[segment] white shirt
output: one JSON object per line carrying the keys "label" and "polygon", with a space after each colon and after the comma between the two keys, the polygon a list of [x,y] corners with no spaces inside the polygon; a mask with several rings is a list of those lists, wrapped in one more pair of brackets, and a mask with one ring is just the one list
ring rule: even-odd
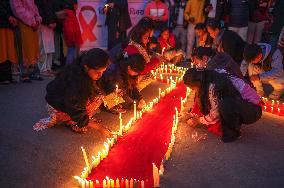
{"label": "white shirt", "polygon": [[210,4],[212,5],[213,9],[209,12],[208,17],[211,18],[215,18],[216,14],[216,10],[217,0],[210,0]]}

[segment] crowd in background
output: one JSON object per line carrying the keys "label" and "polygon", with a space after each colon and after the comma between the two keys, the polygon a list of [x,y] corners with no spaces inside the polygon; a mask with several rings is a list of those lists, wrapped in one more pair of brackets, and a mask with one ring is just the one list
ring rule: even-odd
{"label": "crowd in background", "polygon": [[[84,52],[80,52],[80,46],[83,42],[78,21],[76,16],[77,0],[1,0],[0,5],[0,82],[6,84],[15,82],[12,75],[19,74],[21,82],[31,82],[31,80],[41,80],[45,77],[57,77],[47,85],[46,101],[50,118],[41,120],[33,128],[49,127],[61,122],[67,123],[75,132],[85,132],[88,125],[95,121],[91,114],[100,107],[107,111],[114,113],[123,113],[137,102],[138,109],[142,109],[145,105],[141,91],[155,79],[151,71],[163,63],[190,68],[195,67],[189,70],[184,78],[184,83],[197,92],[194,108],[196,112],[190,120],[190,124],[201,123],[209,126],[218,124],[222,129],[221,133],[214,127],[210,129],[221,134],[224,142],[233,141],[240,136],[240,125],[253,123],[261,117],[261,102],[260,97],[265,95],[264,83],[272,86],[272,91],[267,97],[279,100],[284,90],[283,50],[284,46],[284,0],[185,0],[151,1],[146,4],[143,17],[136,25],[132,25],[128,11],[128,2],[124,0],[107,0],[104,10],[108,32],[108,52],[97,48]],[[59,73],[54,71],[55,65],[65,66]],[[232,105],[237,107],[233,110],[228,110]]]}

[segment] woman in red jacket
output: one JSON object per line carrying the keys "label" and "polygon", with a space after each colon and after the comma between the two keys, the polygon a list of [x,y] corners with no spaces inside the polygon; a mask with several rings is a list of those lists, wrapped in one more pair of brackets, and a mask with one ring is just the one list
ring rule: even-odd
{"label": "woman in red jacket", "polygon": [[161,47],[161,52],[160,52],[166,59],[167,60],[175,64],[181,61],[183,58],[185,56],[183,51],[179,49],[176,48],[176,40],[174,35],[170,32],[168,27],[166,27],[161,30],[160,38],[159,36],[158,41]]}

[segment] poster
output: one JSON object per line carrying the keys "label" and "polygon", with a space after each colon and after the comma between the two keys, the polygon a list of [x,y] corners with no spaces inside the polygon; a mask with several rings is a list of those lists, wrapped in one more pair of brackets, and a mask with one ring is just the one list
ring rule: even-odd
{"label": "poster", "polygon": [[[79,23],[83,40],[83,44],[81,46],[81,52],[95,47],[106,49],[107,47],[107,26],[105,26],[105,22],[106,16],[103,10],[106,1],[102,0],[79,0],[78,3],[77,16]],[[130,18],[131,18],[132,26],[136,24],[144,15],[144,8],[147,1],[143,0],[129,0],[128,2]]]}

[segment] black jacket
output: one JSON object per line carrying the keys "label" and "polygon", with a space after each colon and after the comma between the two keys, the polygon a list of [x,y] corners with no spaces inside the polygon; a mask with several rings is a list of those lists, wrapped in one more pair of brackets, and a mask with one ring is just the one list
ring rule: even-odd
{"label": "black jacket", "polygon": [[124,32],[132,26],[130,16],[128,10],[128,4],[127,0],[108,0],[107,3],[114,3],[114,8],[109,8],[109,10],[107,13],[106,18],[106,22],[105,24],[109,27],[111,26],[116,31],[120,32]]}
{"label": "black jacket", "polygon": [[55,15],[56,10],[54,6],[54,0],[36,0],[35,2],[38,8],[40,16],[42,17],[42,24],[47,25],[51,24],[56,22],[56,13]]}
{"label": "black jacket", "polygon": [[111,64],[103,75],[99,82],[103,89],[104,87],[104,91],[107,95],[108,94],[116,90],[116,84],[123,92],[123,98],[126,102],[127,103],[132,105],[133,101],[138,101],[142,99],[142,96],[137,88],[137,78],[130,77],[127,73],[127,67],[124,63],[126,62],[120,61],[122,62],[118,62],[115,64]]}
{"label": "black jacket", "polygon": [[[171,15],[170,20],[170,26],[173,30],[177,25],[177,22],[180,8],[182,8],[184,11],[187,3],[187,0],[185,0],[183,3],[181,0],[177,0],[179,1],[176,1],[173,7],[172,17]],[[188,20],[187,22],[184,18],[183,20],[183,24],[184,28],[187,28],[188,24]]]}
{"label": "black jacket", "polygon": [[1,0],[0,3],[0,28],[12,28],[12,25],[9,23],[8,18],[13,15],[10,5],[9,0]]}
{"label": "black jacket", "polygon": [[[219,20],[224,20],[225,12],[225,8],[227,5],[227,0],[217,0],[216,7],[216,11],[215,20],[221,21]],[[210,4],[210,0],[206,0],[205,2],[204,11],[207,18],[209,12],[208,12],[205,10],[207,6],[211,5]]]}
{"label": "black jacket", "polygon": [[228,0],[228,2],[226,6],[226,15],[230,16],[229,17],[229,27],[244,27],[248,26],[249,16],[249,5],[248,0]]}
{"label": "black jacket", "polygon": [[83,127],[89,124],[89,116],[86,110],[86,106],[88,101],[93,101],[94,98],[102,94],[99,88],[93,80],[89,77],[85,71],[78,67],[73,70],[64,71],[58,75],[55,79],[48,84],[46,90],[46,95],[45,100],[46,98],[47,103],[57,110],[67,113],[71,118],[72,120],[76,122],[79,127]]}
{"label": "black jacket", "polygon": [[273,16],[274,20],[271,27],[270,31],[278,35],[279,33],[280,35],[281,30],[284,25],[284,0],[277,0],[274,7],[274,12]]}

